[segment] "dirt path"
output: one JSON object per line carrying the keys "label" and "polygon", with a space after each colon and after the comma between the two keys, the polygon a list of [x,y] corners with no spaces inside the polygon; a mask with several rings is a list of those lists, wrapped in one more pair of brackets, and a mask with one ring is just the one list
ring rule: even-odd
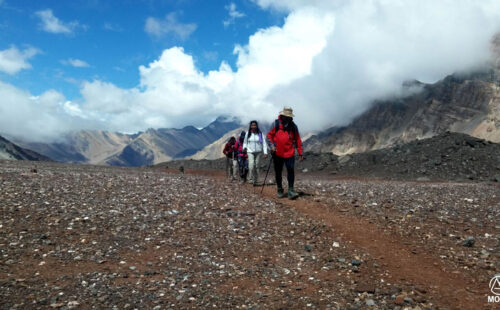
{"label": "dirt path", "polygon": [[[459,272],[446,269],[441,260],[428,253],[417,251],[407,246],[405,240],[393,234],[388,235],[374,224],[364,219],[344,215],[339,212],[331,211],[320,205],[302,198],[294,201],[286,199],[280,199],[280,203],[290,206],[301,212],[334,228],[337,233],[342,233],[344,241],[350,241],[352,246],[361,248],[375,257],[379,264],[389,271],[389,281],[396,282],[408,282],[427,292],[439,304],[446,308],[459,309],[478,309],[478,305],[485,304],[486,297],[482,296],[480,290],[486,287],[479,287]],[[275,195],[275,188],[266,187],[263,194],[272,199]]]}
{"label": "dirt path", "polygon": [[[337,236],[341,235],[344,242],[355,248],[363,249],[374,258],[376,263],[389,272],[387,280],[393,283],[409,283],[418,288],[418,291],[422,292],[441,309],[495,309],[493,304],[487,305],[488,286],[483,283],[474,283],[472,279],[457,270],[445,265],[441,259],[422,248],[418,248],[410,242],[392,231],[382,230],[372,221],[366,218],[349,216],[328,208],[320,203],[315,202],[310,196],[301,197],[294,201],[276,198],[276,190],[274,186],[265,186],[262,195],[283,205],[291,207],[309,217],[319,221],[332,228]],[[211,171],[193,171],[186,173],[207,175],[220,181],[225,180],[223,172]],[[252,187],[244,184],[244,189],[260,195],[261,187]]]}

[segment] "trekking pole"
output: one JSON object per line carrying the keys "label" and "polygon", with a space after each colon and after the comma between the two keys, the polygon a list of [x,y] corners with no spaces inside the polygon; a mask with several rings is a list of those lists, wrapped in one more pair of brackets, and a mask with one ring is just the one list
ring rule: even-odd
{"label": "trekking pole", "polygon": [[262,194],[268,174],[270,170],[271,165],[273,160],[273,154],[271,154],[270,161],[269,165],[268,166],[267,170],[263,183],[261,191],[261,195]]}

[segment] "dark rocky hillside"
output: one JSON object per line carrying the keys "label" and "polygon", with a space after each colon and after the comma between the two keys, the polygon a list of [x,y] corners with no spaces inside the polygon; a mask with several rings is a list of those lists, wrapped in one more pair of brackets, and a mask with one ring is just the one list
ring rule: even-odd
{"label": "dark rocky hillside", "polygon": [[404,97],[381,100],[374,103],[371,109],[366,111],[345,127],[332,127],[307,140],[304,145],[305,149],[316,153],[331,152],[340,155],[370,151],[429,137],[441,134],[447,131],[460,132],[494,142],[500,142],[500,69],[491,67],[473,73],[465,74],[454,74],[434,84],[425,84],[415,81],[404,84],[403,88],[413,90],[413,94]]}
{"label": "dark rocky hillside", "polygon": [[[304,173],[319,172],[341,176],[364,177],[410,180],[446,180],[461,181],[465,180],[484,181],[493,181],[500,182],[500,144],[490,142],[463,134],[447,132],[431,138],[418,140],[388,148],[362,153],[339,156],[329,153],[323,153],[319,154],[310,152],[305,153],[306,160],[302,162],[296,162],[296,170]],[[182,164],[186,169],[224,169],[225,159],[211,161],[207,160],[199,161],[190,160],[186,161],[176,161],[159,165],[159,167],[179,168]],[[269,162],[267,160],[263,162],[262,169]]]}
{"label": "dark rocky hillside", "polygon": [[51,159],[28,149],[22,148],[6,139],[0,136],[0,159],[24,160],[39,161],[51,161]]}

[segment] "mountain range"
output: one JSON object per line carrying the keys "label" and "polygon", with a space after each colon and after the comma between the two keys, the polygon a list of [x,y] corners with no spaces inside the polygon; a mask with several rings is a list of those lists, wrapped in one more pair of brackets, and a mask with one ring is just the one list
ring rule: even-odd
{"label": "mountain range", "polygon": [[417,81],[406,83],[404,87],[418,87],[421,91],[405,97],[375,102],[371,108],[352,121],[349,125],[342,127],[332,127],[310,138],[304,145],[306,151],[319,152],[331,152],[338,155],[364,152],[388,147],[420,139],[432,137],[448,131],[463,133],[476,137],[494,142],[500,142],[500,70],[489,68],[468,74],[454,74],[433,84],[424,84]]}
{"label": "mountain range", "polygon": [[27,149],[20,147],[6,139],[0,136],[0,159],[19,160],[43,161],[50,161],[49,158],[37,153]]}
{"label": "mountain range", "polygon": [[64,162],[122,166],[139,166],[150,165],[192,155],[218,139],[229,131],[240,127],[240,122],[236,119],[225,117],[220,117],[201,130],[191,126],[187,126],[181,129],[168,128],[152,129],[134,134],[125,134],[96,130],[85,130],[69,133],[60,142],[50,143],[28,142],[17,139],[10,139],[17,144],[24,148],[33,150],[56,161]]}
{"label": "mountain range", "polygon": [[467,73],[455,73],[433,84],[425,84],[418,81],[405,82],[402,86],[408,90],[412,89],[412,94],[402,97],[377,101],[373,103],[372,107],[353,120],[349,125],[342,127],[332,127],[310,138],[304,146],[307,151],[320,152],[331,152],[338,155],[363,152],[384,148],[420,139],[432,137],[448,131],[462,133],[493,142],[500,142],[500,33],[493,38],[490,46],[491,60],[481,68]]}

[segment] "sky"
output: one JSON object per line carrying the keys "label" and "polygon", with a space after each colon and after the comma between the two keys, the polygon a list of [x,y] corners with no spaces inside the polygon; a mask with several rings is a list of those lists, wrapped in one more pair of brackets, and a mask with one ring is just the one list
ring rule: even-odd
{"label": "sky", "polygon": [[500,0],[285,0],[204,1],[200,0],[130,0],[116,1],[94,0],[0,0],[0,134],[32,141],[55,141],[71,130],[94,129],[133,133],[151,128],[183,127],[189,125],[203,127],[221,115],[237,116],[244,122],[254,119],[271,122],[285,106],[292,106],[296,115],[295,120],[302,131],[315,131],[338,125],[344,125],[368,109],[374,100],[400,94],[402,82],[413,79],[433,83],[455,72],[475,69],[490,60],[490,40],[500,29]]}

